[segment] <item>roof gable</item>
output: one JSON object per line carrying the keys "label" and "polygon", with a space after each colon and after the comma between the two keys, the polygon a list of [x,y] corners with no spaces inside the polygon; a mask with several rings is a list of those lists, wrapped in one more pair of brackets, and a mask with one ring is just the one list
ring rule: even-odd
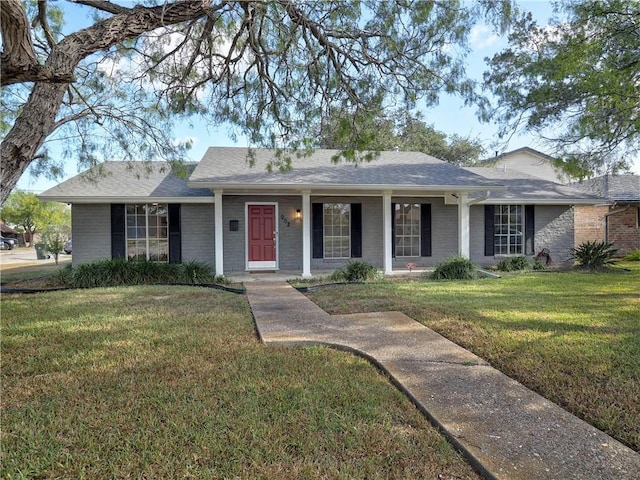
{"label": "roof gable", "polygon": [[484,160],[481,164],[482,167],[491,167],[500,168],[514,172],[519,172],[531,176],[560,183],[566,183],[570,180],[570,176],[563,171],[561,167],[556,167],[554,158],[544,153],[529,147],[524,147],[511,151],[507,152],[492,158]]}

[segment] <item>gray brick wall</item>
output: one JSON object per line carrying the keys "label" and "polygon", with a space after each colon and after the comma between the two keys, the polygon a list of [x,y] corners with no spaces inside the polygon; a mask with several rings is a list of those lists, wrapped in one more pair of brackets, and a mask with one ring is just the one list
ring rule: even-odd
{"label": "gray brick wall", "polygon": [[[382,212],[382,197],[329,197],[311,196],[311,203],[358,203],[362,204],[362,258],[356,259],[370,263],[382,269],[383,259],[383,235]],[[342,267],[352,259],[317,259],[311,258],[311,270],[331,270]]]}
{"label": "gray brick wall", "polygon": [[215,263],[215,226],[214,204],[181,204],[181,228],[182,262],[195,261],[208,264],[213,267]]}
{"label": "gray brick wall", "polygon": [[111,251],[110,204],[74,204],[72,207],[72,234],[73,244],[72,261],[73,265],[78,265],[100,259],[111,259]]}
{"label": "gray brick wall", "polygon": [[[224,268],[226,272],[244,271],[246,266],[245,211],[247,202],[274,202],[278,204],[277,219],[279,232],[278,249],[280,270],[302,270],[302,220],[294,218],[296,210],[301,208],[301,196],[225,196],[223,225],[224,231]],[[74,242],[73,263],[79,264],[111,257],[110,204],[89,205],[75,204],[72,208],[72,234]],[[393,197],[393,203],[432,203],[432,256],[396,258],[393,263],[394,268],[404,268],[407,262],[415,263],[419,266],[432,266],[457,252],[457,205],[445,205],[442,198],[421,198]],[[549,249],[555,263],[570,262],[570,250],[574,245],[574,208],[563,206],[535,206],[535,249],[537,253],[543,248]],[[214,204],[183,204],[181,208],[182,252],[183,262],[192,260],[215,265]],[[382,268],[383,260],[382,197],[327,197],[311,196],[312,203],[334,202],[339,203],[362,203],[362,224],[363,260]],[[470,257],[480,265],[493,265],[498,262],[495,256],[484,257],[484,206],[478,205],[470,207]],[[311,270],[332,270],[346,264],[351,259],[339,260],[311,259]],[[238,232],[230,231],[230,220],[238,220]]]}
{"label": "gray brick wall", "polygon": [[[398,257],[393,260],[393,268],[404,268],[407,262],[415,263],[418,267],[432,266],[449,256],[457,252],[457,205],[444,205],[444,200],[439,198],[392,197],[392,203],[405,203],[432,204],[432,257]],[[312,203],[362,203],[362,227],[363,255],[362,260],[381,268],[383,267],[383,226],[382,209],[383,199],[379,197],[311,197]],[[312,259],[311,269],[329,270],[338,268],[352,260]]]}
{"label": "gray brick wall", "polygon": [[[536,254],[544,248],[548,248],[554,263],[563,263],[570,262],[570,252],[574,242],[574,211],[573,207],[559,205],[536,205],[535,210],[535,226],[534,247]],[[500,257],[484,256],[484,205],[476,205],[471,207],[470,214],[470,255],[471,259],[481,265],[487,266],[494,265],[499,261]]]}
{"label": "gray brick wall", "polygon": [[534,240],[535,252],[539,252],[544,248],[549,249],[551,256],[555,264],[567,263],[571,263],[571,249],[574,245],[574,208],[563,206],[536,206],[535,211],[535,219],[536,231]]}
{"label": "gray brick wall", "polygon": [[393,261],[393,268],[405,268],[407,262],[414,263],[419,267],[430,267],[435,265],[451,255],[455,255],[458,249],[457,230],[457,205],[444,205],[444,198],[423,198],[401,197],[392,197],[392,203],[408,203],[431,204],[431,213],[432,219],[431,223],[432,235],[432,256],[428,257],[396,257]]}

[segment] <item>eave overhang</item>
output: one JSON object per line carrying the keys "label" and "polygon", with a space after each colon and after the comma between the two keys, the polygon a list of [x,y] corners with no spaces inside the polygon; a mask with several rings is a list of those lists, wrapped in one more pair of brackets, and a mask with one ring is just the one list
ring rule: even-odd
{"label": "eave overhang", "polygon": [[146,196],[124,197],[120,196],[116,197],[98,196],[49,196],[39,195],[38,197],[44,201],[52,201],[73,204],[106,204],[127,203],[131,204],[136,203],[170,203],[193,204],[211,204],[215,203],[215,196],[199,197],[162,197]]}
{"label": "eave overhang", "polygon": [[388,193],[401,195],[430,196],[443,196],[451,192],[484,192],[488,190],[497,191],[503,191],[507,188],[502,185],[431,185],[427,186],[413,185],[391,185],[385,184],[373,185],[351,184],[347,185],[341,184],[267,184],[221,183],[210,181],[190,181],[186,184],[191,188],[208,188],[214,191],[222,191],[224,195],[299,195],[303,193],[309,193],[313,195],[368,196],[378,196]]}

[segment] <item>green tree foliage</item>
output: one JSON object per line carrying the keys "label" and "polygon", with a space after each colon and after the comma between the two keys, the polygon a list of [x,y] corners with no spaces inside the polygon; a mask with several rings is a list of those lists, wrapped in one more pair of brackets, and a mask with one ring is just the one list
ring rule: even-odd
{"label": "green tree foliage", "polygon": [[[487,19],[502,29],[511,15],[510,0],[452,1],[307,1],[147,0],[138,5],[127,1],[81,0],[66,2],[3,0],[1,13],[3,44],[1,70],[3,129],[0,203],[4,200],[26,168],[34,162],[50,167],[45,141],[63,140],[66,155],[90,166],[104,159],[162,159],[174,162],[184,159],[189,143],[173,141],[172,122],[179,117],[216,125],[231,124],[232,133],[245,135],[253,145],[286,147],[305,151],[317,135],[318,120],[339,106],[359,115],[374,98],[378,105],[434,105],[442,92],[459,95],[469,103],[481,100],[464,70],[468,34],[475,20]],[[72,2],[78,16],[96,19],[93,24],[75,31],[62,31],[62,13]],[[368,142],[355,143],[366,148]]]}
{"label": "green tree foliage", "polygon": [[69,237],[70,233],[70,228],[65,225],[48,225],[43,229],[41,242],[43,249],[53,255],[56,266],[59,262],[59,256],[63,249],[66,241]]}
{"label": "green tree foliage", "polygon": [[[385,115],[382,109],[375,113],[372,108],[369,113],[363,113],[354,119],[349,112],[341,111],[335,112],[325,122],[321,129],[321,134],[318,140],[318,146],[322,148],[340,149],[344,156],[355,156],[358,151],[368,148],[374,151],[385,151],[397,149],[404,151],[419,151],[457,165],[468,166],[476,163],[485,151],[480,141],[453,135],[449,138],[443,133],[425,123],[420,115],[405,111],[392,115]],[[352,135],[355,130],[357,136]]]}
{"label": "green tree foliage", "polygon": [[537,133],[551,142],[557,156],[562,159],[570,172],[575,175],[605,170],[614,171],[627,168],[625,160],[640,150],[640,2],[625,0],[566,0],[556,5],[556,12],[565,17],[549,26],[538,26],[530,14],[521,17],[514,25],[509,36],[509,47],[492,58],[484,78],[485,87],[492,90],[497,98],[495,107],[482,110],[485,118],[491,117],[503,125],[502,134],[510,134],[518,129]]}
{"label": "green tree foliage", "polygon": [[0,211],[0,218],[7,223],[18,225],[22,228],[26,236],[25,240],[30,242],[33,237],[33,234],[42,230],[47,227],[60,227],[70,230],[71,220],[71,213],[68,206],[57,202],[43,202],[33,193],[17,190],[11,194]]}

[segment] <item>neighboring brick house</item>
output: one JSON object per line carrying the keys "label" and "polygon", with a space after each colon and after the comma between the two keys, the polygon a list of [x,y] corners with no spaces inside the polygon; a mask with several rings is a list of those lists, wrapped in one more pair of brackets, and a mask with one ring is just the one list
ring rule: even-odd
{"label": "neighboring brick house", "polygon": [[606,205],[581,205],[575,207],[575,219],[576,223],[575,236],[576,245],[589,241],[607,241],[613,243],[618,250],[618,255],[624,255],[640,248],[640,176],[629,174],[612,176],[607,175],[587,180],[574,185],[585,192],[601,196],[606,199]]}

